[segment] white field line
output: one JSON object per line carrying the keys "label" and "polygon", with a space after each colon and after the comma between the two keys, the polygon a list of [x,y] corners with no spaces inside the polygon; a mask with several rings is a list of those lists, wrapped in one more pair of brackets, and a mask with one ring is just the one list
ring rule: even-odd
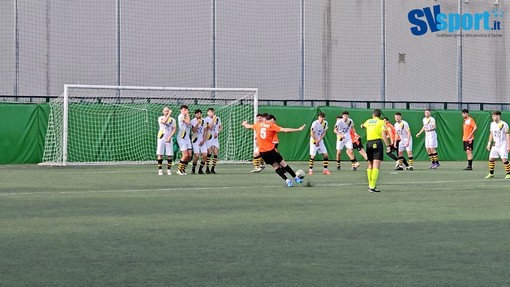
{"label": "white field line", "polygon": [[[140,174],[141,173],[154,173],[154,171],[150,171],[140,172],[140,170],[113,170],[107,171],[109,170],[103,171],[92,171],[80,170],[76,172],[78,172],[81,174],[119,174],[132,173],[136,173]],[[25,172],[24,170],[20,170],[12,171],[7,170],[5,171],[1,171],[7,174],[18,174],[20,171]],[[58,171],[50,173],[53,175],[68,174],[69,174],[69,171]]]}
{"label": "white field line", "polygon": [[[184,189],[181,187],[173,187],[169,188],[142,189],[96,190],[66,191],[30,192],[9,193],[7,192],[0,193],[0,196],[11,196],[34,195],[61,194],[75,194],[98,193],[128,193],[151,192],[174,191],[179,191]],[[480,179],[475,179],[471,180],[450,180],[410,182],[386,182],[380,184],[382,185],[389,186],[400,185],[398,186],[407,185],[430,185],[450,183],[480,182]],[[250,189],[254,186],[212,186],[210,187],[186,187],[187,192],[195,190],[197,191],[204,190],[231,190]],[[366,186],[368,183],[332,183],[324,184],[312,183],[313,187],[332,187],[355,186]],[[284,188],[283,182],[281,185],[259,185],[258,188]],[[504,179],[491,179],[490,182],[509,181]],[[297,185],[293,188],[307,188],[303,185]],[[487,186],[483,184],[479,186]]]}

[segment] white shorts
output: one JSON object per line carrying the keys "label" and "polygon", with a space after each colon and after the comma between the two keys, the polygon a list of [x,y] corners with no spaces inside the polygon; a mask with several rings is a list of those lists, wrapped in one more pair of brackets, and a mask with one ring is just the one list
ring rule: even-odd
{"label": "white shorts", "polygon": [[342,139],[341,141],[337,141],[336,146],[336,150],[340,151],[345,147],[347,149],[353,149],[353,144],[351,139]]}
{"label": "white shorts", "polygon": [[[401,140],[399,143],[398,150],[399,152],[404,151],[408,151],[408,152],[412,151],[412,140],[411,138],[406,141]],[[406,147],[407,142],[409,142],[409,145]]]}
{"label": "white shorts", "polygon": [[178,138],[178,143],[180,151],[190,150],[192,149],[191,140],[188,138]]}
{"label": "white shorts", "polygon": [[310,143],[310,154],[311,156],[315,156],[317,153],[326,154],[327,154],[327,151],[323,141],[322,139],[318,146],[312,143]]}
{"label": "white shorts", "polygon": [[158,139],[157,144],[157,149],[156,154],[158,155],[162,155],[173,156],[173,142],[172,138],[168,144],[165,139]]}
{"label": "white shorts", "polygon": [[497,158],[508,159],[508,151],[506,147],[507,146],[497,147],[493,146],[491,149],[489,157],[492,158]]}
{"label": "white shorts", "polygon": [[209,149],[214,146],[215,147],[219,148],[219,143],[218,138],[214,138],[214,137],[206,141],[206,145],[207,149]]}
{"label": "white shorts", "polygon": [[206,143],[202,144],[202,146],[200,146],[198,141],[192,144],[193,148],[193,152],[196,154],[200,154],[207,153],[207,148]]}
{"label": "white shorts", "polygon": [[436,148],[438,147],[437,134],[435,133],[426,133],[425,140],[425,148]]}

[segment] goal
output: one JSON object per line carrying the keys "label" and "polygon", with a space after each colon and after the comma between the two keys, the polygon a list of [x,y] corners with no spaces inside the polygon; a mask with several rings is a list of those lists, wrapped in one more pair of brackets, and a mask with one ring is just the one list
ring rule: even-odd
{"label": "goal", "polygon": [[[241,121],[255,119],[258,109],[258,89],[199,88],[83,85],[65,85],[63,95],[50,102],[50,112],[43,157],[43,165],[129,164],[154,163],[156,150],[156,137],[159,127],[157,120],[166,105],[173,111],[172,116],[177,119],[180,105],[187,104],[192,118],[196,109],[201,109],[205,118],[208,108],[214,108],[217,116],[221,119],[223,130],[219,137],[220,143],[219,160],[230,162],[247,161],[252,157],[253,147],[253,133],[248,131],[241,126]],[[175,146],[174,155],[179,150]]]}

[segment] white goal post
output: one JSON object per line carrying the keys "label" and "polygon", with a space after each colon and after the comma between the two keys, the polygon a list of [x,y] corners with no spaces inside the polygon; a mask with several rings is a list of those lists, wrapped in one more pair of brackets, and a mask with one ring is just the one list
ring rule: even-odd
{"label": "white goal post", "polygon": [[205,118],[208,108],[214,108],[217,116],[221,119],[223,130],[220,136],[219,161],[236,162],[250,160],[253,152],[253,132],[248,131],[240,125],[243,120],[255,119],[258,112],[258,89],[242,88],[199,88],[177,87],[119,86],[97,85],[65,85],[63,94],[50,102],[50,111],[42,164],[47,165],[126,164],[154,163],[156,156],[156,136],[159,128],[157,120],[166,105],[173,111],[172,117],[176,119],[181,105],[187,104],[192,118],[196,109],[201,109]]}

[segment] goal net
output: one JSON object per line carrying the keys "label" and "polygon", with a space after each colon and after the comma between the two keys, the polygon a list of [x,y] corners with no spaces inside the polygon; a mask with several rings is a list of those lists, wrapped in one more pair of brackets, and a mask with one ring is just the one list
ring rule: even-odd
{"label": "goal net", "polygon": [[[182,104],[188,105],[192,118],[196,109],[202,109],[203,117],[207,116],[207,109],[212,107],[221,121],[223,129],[219,137],[220,144],[219,161],[246,161],[251,158],[253,150],[253,133],[247,132],[241,125],[241,121],[254,119],[257,112],[257,89],[183,88],[159,87],[102,86],[96,85],[66,85],[62,95],[50,103],[50,112],[42,165],[131,164],[154,162],[156,155],[156,138],[159,127],[157,120],[162,114],[162,109],[166,106],[173,110],[172,117],[177,119]],[[178,151],[178,147],[174,146],[174,156]]]}

